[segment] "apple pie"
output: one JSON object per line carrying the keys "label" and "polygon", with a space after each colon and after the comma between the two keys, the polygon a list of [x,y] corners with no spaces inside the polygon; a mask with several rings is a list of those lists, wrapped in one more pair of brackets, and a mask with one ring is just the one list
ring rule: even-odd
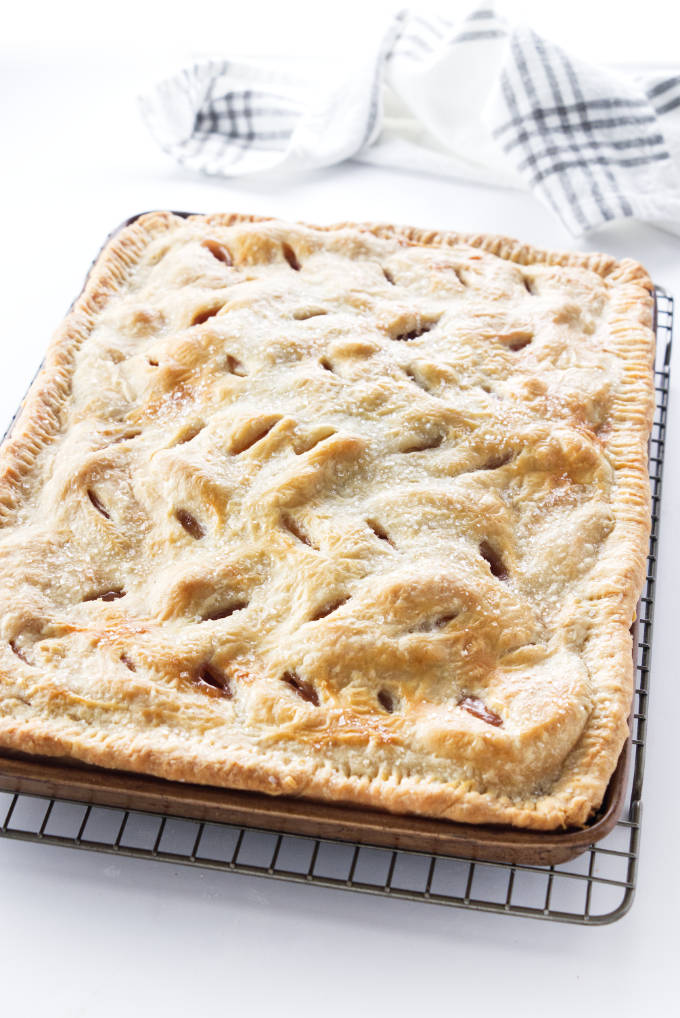
{"label": "apple pie", "polygon": [[633,683],[630,628],[644,579],[650,521],[647,451],[653,408],[652,287],[646,272],[632,260],[537,250],[509,239],[370,224],[317,227],[237,215],[182,216],[162,211],[141,216],[112,236],[53,342],[0,454],[0,747],[180,781],[332,801],[451,820],[547,829],[585,824],[599,805],[627,735]]}

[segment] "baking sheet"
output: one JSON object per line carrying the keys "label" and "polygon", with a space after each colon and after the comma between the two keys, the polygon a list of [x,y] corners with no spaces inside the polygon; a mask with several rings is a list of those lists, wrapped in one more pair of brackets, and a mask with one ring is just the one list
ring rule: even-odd
{"label": "baking sheet", "polygon": [[625,746],[596,819],[581,829],[552,832],[525,831],[510,827],[456,823],[449,821],[390,814],[368,809],[173,782],[142,775],[90,767],[64,760],[3,753],[0,757],[0,789],[10,791],[124,808],[291,834],[298,834],[377,846],[488,861],[550,865],[569,860],[612,831],[624,804],[630,752],[630,738]]}
{"label": "baking sheet", "polygon": [[[610,781],[601,808],[591,822],[582,828],[551,832],[528,831],[499,825],[469,825],[450,821],[397,815],[363,808],[165,781],[150,776],[90,767],[73,761],[0,752],[0,789],[194,819],[220,822],[281,833],[298,834],[377,846],[486,861],[551,865],[571,860],[613,830],[625,803],[631,744],[629,736]],[[140,216],[131,216],[107,237],[105,243]],[[637,649],[637,622],[632,629],[634,657]]]}

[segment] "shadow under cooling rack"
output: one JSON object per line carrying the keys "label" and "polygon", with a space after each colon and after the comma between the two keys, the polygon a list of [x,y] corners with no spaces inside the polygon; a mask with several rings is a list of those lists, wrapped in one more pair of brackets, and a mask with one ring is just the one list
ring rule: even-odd
{"label": "shadow under cooling rack", "polygon": [[640,604],[634,708],[632,718],[633,760],[622,817],[609,835],[568,863],[550,866],[479,862],[402,850],[394,850],[216,823],[199,821],[31,795],[0,792],[0,837],[36,842],[370,893],[381,896],[485,911],[592,925],[607,923],[623,916],[632,903],[637,871],[651,645],[663,461],[665,447],[674,300],[658,291],[656,297],[657,362],[655,371],[656,407],[649,459],[652,506],[652,522],[646,582]]}

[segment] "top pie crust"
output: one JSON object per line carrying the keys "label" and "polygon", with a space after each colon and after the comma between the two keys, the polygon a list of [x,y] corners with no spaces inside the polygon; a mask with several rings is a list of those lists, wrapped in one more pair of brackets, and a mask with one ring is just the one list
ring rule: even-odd
{"label": "top pie crust", "polygon": [[538,251],[511,240],[370,224],[312,227],[234,215],[190,216],[151,212],[116,234],[98,259],[82,294],[57,333],[0,458],[0,746],[179,780],[346,802],[463,821],[509,823],[540,830],[584,823],[600,803],[626,736],[632,689],[631,625],[644,576],[650,517],[646,449],[653,413],[651,283],[643,268],[627,259]]}

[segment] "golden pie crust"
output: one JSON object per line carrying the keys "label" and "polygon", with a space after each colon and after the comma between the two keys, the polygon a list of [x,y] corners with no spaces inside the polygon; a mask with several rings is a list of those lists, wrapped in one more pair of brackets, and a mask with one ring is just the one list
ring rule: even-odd
{"label": "golden pie crust", "polygon": [[367,224],[314,227],[237,215],[179,216],[164,212],[144,215],[109,241],[51,346],[0,457],[0,747],[178,780],[343,802],[454,820],[545,829],[584,824],[599,805],[627,735],[633,676],[630,631],[644,578],[650,519],[646,450],[653,412],[652,284],[640,265],[603,256],[539,251],[508,239]]}

